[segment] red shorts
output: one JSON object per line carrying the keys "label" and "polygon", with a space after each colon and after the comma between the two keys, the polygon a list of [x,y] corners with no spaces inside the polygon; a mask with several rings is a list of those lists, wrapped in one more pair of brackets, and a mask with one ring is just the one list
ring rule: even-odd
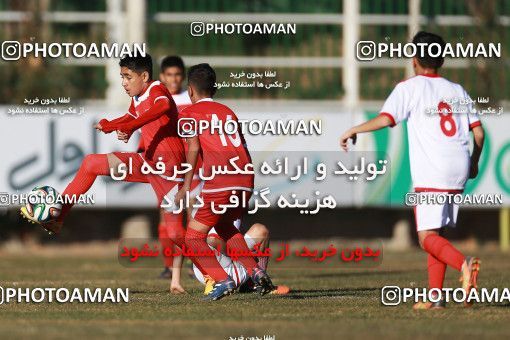
{"label": "red shorts", "polygon": [[[204,203],[202,207],[193,209],[191,216],[197,221],[210,227],[220,227],[224,225],[233,226],[235,221],[241,218],[245,211],[248,202],[252,194],[250,191],[238,190],[233,191],[228,189],[227,191],[209,192],[202,193],[200,196]],[[246,206],[243,206],[241,202],[239,206],[226,208],[225,212],[220,212],[216,210],[222,210],[220,205],[225,204],[229,204],[231,196],[237,196],[240,202],[246,201]],[[213,211],[213,206],[215,207]]]}
{"label": "red shorts", "polygon": [[[128,164],[131,158],[132,170],[126,177],[125,181],[129,182],[150,183],[157,197],[158,202],[158,206],[161,206],[164,197],[166,196],[166,202],[173,202],[173,199],[178,190],[182,187],[183,181],[182,177],[171,180],[165,176],[153,174],[144,174],[140,171],[144,163],[144,159],[141,154],[130,152],[114,152],[114,155],[120,159],[123,163]],[[191,186],[191,190],[193,194],[198,195],[202,186],[202,181],[198,179],[193,179]]]}
{"label": "red shorts", "polygon": [[170,180],[161,175],[151,174],[144,174],[140,171],[145,161],[140,153],[126,152],[115,152],[114,155],[120,159],[124,164],[129,164],[130,158],[132,163],[131,172],[126,177],[124,181],[130,182],[149,183],[152,187],[156,195],[158,202],[158,206],[162,204],[163,197],[169,193],[175,191],[176,193],[181,186],[184,180],[177,178],[174,180]]}

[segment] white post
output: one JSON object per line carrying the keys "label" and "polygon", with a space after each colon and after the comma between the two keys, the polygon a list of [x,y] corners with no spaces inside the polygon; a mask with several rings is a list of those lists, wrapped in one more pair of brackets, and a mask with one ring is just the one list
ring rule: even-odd
{"label": "white post", "polygon": [[357,106],[359,101],[359,68],[358,61],[356,57],[356,45],[359,40],[359,4],[358,0],[344,0],[343,5],[343,16],[344,20],[343,29],[343,50],[344,54],[343,59],[344,61],[342,71],[342,81],[345,92],[344,103],[348,108],[353,108]]}
{"label": "white post", "polygon": [[[408,32],[409,40],[419,31],[420,27],[420,10],[421,0],[409,0]],[[406,78],[414,76],[414,72],[411,60],[409,60],[406,66]]]}
{"label": "white post", "polygon": [[[106,97],[107,105],[114,106],[127,107],[129,104],[129,99],[122,90],[118,62],[120,61],[114,58],[109,58],[106,63],[106,76],[108,84],[106,92]],[[124,24],[122,6],[122,0],[107,0],[107,43],[124,43]]]}
{"label": "white post", "polygon": [[142,43],[146,42],[146,0],[127,0],[126,3],[126,9],[127,25],[126,29],[127,33],[127,41],[130,43]]}

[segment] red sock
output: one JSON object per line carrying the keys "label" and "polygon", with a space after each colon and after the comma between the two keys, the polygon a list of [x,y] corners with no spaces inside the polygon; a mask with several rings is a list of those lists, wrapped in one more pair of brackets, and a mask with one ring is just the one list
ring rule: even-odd
{"label": "red sock", "polygon": [[437,288],[442,290],[447,265],[436,258],[432,255],[428,253],[428,273],[429,289]]}
{"label": "red sock", "polygon": [[[243,252],[250,252],[250,251],[242,234],[238,232],[232,236],[227,242],[227,249],[237,250]],[[245,268],[250,276],[253,274],[253,268],[257,267],[257,263],[252,256],[240,256],[239,261]]]}
{"label": "red sock", "polygon": [[183,214],[174,214],[170,212],[164,212],[163,216],[165,228],[165,233],[172,242],[174,244],[181,248],[181,250],[185,242],[185,234],[186,232],[183,226]]}
{"label": "red sock", "polygon": [[[78,196],[87,192],[93,184],[97,176],[102,175],[108,175],[110,171],[106,154],[90,154],[85,156],[80,167],[73,180],[68,185],[61,196],[70,198],[74,195]],[[62,221],[74,204],[64,204],[60,215],[57,221]]]}
{"label": "red sock", "polygon": [[432,234],[424,238],[423,244],[425,251],[437,258],[440,261],[460,271],[465,258],[465,256],[459,251],[446,239],[438,235]]}
{"label": "red sock", "polygon": [[[234,225],[233,223],[222,223],[215,226],[215,229],[219,236],[225,241],[228,249],[236,250],[242,252],[250,252],[250,251],[243,236],[239,231]],[[253,272],[253,268],[257,267],[257,263],[252,256],[245,256],[238,259],[245,268],[250,276],[251,276]]]}
{"label": "red sock", "polygon": [[[225,271],[221,266],[215,256],[194,256],[190,258],[192,261],[199,269],[202,273],[206,273],[208,275],[217,282],[222,281],[228,278],[228,275]],[[185,244],[187,248],[195,252],[201,252],[210,251],[211,249],[206,241],[207,234],[195,230],[188,227],[185,238]]]}
{"label": "red sock", "polygon": [[[173,254],[173,244],[174,244],[167,234],[167,228],[166,224],[162,223],[160,223],[158,227],[158,233],[159,239],[162,249],[161,249],[163,254],[166,254],[165,249],[165,248],[169,248],[172,252]],[[173,264],[173,256],[169,256],[163,255],[164,266],[168,268],[172,268]]]}

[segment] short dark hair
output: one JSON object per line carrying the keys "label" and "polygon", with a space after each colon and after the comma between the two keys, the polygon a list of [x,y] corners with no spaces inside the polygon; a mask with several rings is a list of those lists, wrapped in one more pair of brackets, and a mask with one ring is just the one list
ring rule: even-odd
{"label": "short dark hair", "polygon": [[167,68],[172,67],[179,67],[185,76],[185,65],[181,57],[177,56],[167,56],[162,60],[161,65],[161,72],[163,73]]}
{"label": "short dark hair", "polygon": [[[444,61],[444,57],[442,56],[442,52],[446,44],[442,37],[436,34],[423,31],[419,31],[413,38],[412,43],[415,44],[421,43],[427,45],[423,48],[419,46],[416,47],[417,53],[416,58],[421,66],[427,68],[439,69],[443,65]],[[433,57],[428,54],[428,46],[431,44],[439,44],[441,47],[441,56]],[[423,56],[419,53],[423,49]]]}
{"label": "short dark hair", "polygon": [[153,80],[152,73],[152,69],[153,67],[151,55],[147,54],[144,56],[139,56],[139,55],[131,57],[132,56],[127,56],[121,59],[119,63],[119,67],[126,67],[131,70],[140,74],[146,71],[149,76],[149,80]]}
{"label": "short dark hair", "polygon": [[215,94],[216,90],[216,74],[213,68],[209,64],[205,63],[201,63],[193,66],[189,68],[188,75],[188,81],[189,85],[193,85],[198,92],[203,95],[210,95],[211,97]]}

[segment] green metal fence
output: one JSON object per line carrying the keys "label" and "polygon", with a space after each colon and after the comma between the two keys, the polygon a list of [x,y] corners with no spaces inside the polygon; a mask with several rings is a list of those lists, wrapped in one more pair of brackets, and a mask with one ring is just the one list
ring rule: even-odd
{"label": "green metal fence", "polygon": [[[342,23],[320,23],[298,24],[296,35],[245,36],[241,35],[209,35],[201,37],[191,37],[189,23],[165,23],[153,19],[159,13],[241,13],[342,14],[342,1],[330,0],[259,0],[247,1],[225,0],[178,0],[174,1],[152,0],[147,2],[147,39],[150,52],[157,60],[169,53],[202,58],[227,56],[250,57],[282,57],[286,58],[311,57],[342,58]],[[499,22],[499,16],[510,18],[510,2],[501,0],[480,2],[476,1],[432,0],[421,2],[421,13],[426,19],[421,29],[441,33],[448,42],[481,42],[498,41],[502,43],[504,59],[486,61],[481,65],[472,60],[466,68],[448,68],[448,60],[443,75],[461,84],[474,96],[489,96],[494,99],[508,99],[510,85],[507,75],[510,70],[506,58],[509,54],[510,44],[506,44],[510,25]],[[237,88],[220,89],[218,96],[225,98],[331,99],[341,99],[343,94],[341,67],[271,67],[282,81],[290,81],[290,89],[268,91]],[[99,99],[104,98],[106,85],[104,68],[96,66],[68,66],[60,68],[47,61],[36,68],[41,86],[33,87],[31,91],[56,91],[49,86],[56,86],[58,91],[70,91],[84,98]],[[409,60],[395,60],[392,68],[360,68],[360,100],[383,100],[396,83],[405,77],[405,67]],[[104,42],[107,32],[105,23],[48,23],[48,29],[50,41],[87,41]],[[1,63],[0,75],[8,85],[0,88],[0,102],[17,102],[17,92],[31,87],[26,83],[31,81],[34,68],[31,64],[13,67],[8,63]],[[360,25],[360,40],[404,42],[409,40],[407,24],[372,24]],[[409,11],[408,0],[385,1],[371,0],[361,0],[360,5],[360,15],[407,15]],[[50,0],[48,11],[76,11],[103,12],[107,9],[106,0]],[[39,38],[39,27],[25,27],[29,22],[0,22],[0,39],[5,40],[19,40],[28,39],[27,32]],[[0,0],[0,11],[20,11],[38,6],[32,1],[21,2],[9,0]],[[261,67],[244,67],[233,65],[217,68],[219,81],[228,80],[229,73],[260,71]],[[465,16],[475,20],[475,24],[443,25],[436,20],[440,16]],[[61,79],[56,85],[54,79]]]}

